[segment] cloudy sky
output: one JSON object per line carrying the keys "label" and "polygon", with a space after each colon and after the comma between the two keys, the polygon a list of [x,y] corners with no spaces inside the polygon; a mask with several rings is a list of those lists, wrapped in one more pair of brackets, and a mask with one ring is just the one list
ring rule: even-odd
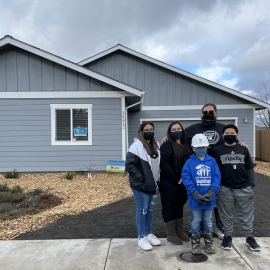
{"label": "cloudy sky", "polygon": [[95,54],[114,46],[119,43],[132,49],[205,78],[248,94],[255,90],[259,80],[270,77],[270,0],[264,0],[7,0],[0,0],[0,38],[6,35],[10,35],[20,40],[75,62],[78,62]]}

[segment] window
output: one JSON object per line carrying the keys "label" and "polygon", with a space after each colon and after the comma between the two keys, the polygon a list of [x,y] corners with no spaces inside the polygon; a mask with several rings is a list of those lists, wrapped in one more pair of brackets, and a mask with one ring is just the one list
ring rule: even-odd
{"label": "window", "polygon": [[92,104],[51,104],[51,141],[52,145],[92,145]]}

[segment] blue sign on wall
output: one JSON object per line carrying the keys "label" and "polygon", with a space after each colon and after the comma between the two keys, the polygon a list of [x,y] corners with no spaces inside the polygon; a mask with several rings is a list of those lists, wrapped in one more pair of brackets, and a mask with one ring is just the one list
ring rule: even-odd
{"label": "blue sign on wall", "polygon": [[74,136],[87,136],[87,128],[86,128],[76,127],[78,128],[74,128]]}

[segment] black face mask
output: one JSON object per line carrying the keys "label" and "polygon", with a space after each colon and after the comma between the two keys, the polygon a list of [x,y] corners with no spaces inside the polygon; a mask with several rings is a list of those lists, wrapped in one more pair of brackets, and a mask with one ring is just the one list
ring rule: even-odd
{"label": "black face mask", "polygon": [[229,144],[234,144],[232,143],[236,142],[236,135],[224,135],[224,141]]}
{"label": "black face mask", "polygon": [[215,124],[216,122],[215,116],[212,112],[211,114],[209,113],[205,114],[203,114],[202,119],[202,124],[205,126],[211,126]]}
{"label": "black face mask", "polygon": [[154,132],[143,132],[143,136],[145,140],[151,140],[153,138],[154,134]]}
{"label": "black face mask", "polygon": [[178,139],[182,137],[182,133],[184,132],[180,131],[176,131],[174,132],[170,132],[172,138],[174,139]]}

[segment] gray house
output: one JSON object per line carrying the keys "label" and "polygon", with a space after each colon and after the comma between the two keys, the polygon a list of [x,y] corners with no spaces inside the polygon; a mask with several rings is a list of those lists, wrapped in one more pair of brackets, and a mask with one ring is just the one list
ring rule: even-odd
{"label": "gray house", "polygon": [[10,36],[6,36],[0,40],[0,116],[1,129],[0,134],[0,172],[16,169],[21,172],[34,171],[80,171],[92,166],[96,170],[105,170],[108,159],[119,160],[124,159],[128,147],[136,136],[138,127],[141,122],[150,120],[155,123],[157,140],[161,140],[165,133],[169,122],[176,119],[182,122],[185,127],[199,121],[200,111],[203,104],[210,102],[217,104],[219,121],[226,123],[234,123],[240,128],[241,140],[248,144],[252,157],[255,152],[255,131],[254,116],[255,110],[270,106],[260,101],[220,85],[186,72],[119,45],[83,61],[77,64],[15,39]]}
{"label": "gray house", "polygon": [[6,36],[0,40],[0,121],[1,125],[0,138],[0,172],[16,169],[20,172],[33,171],[81,171],[94,166],[94,170],[105,170],[108,159],[114,159],[121,160],[126,158],[125,141],[126,135],[125,131],[126,123],[125,119],[126,107],[140,101],[143,94],[141,90],[98,73],[15,39],[10,36]]}
{"label": "gray house", "polygon": [[255,110],[266,108],[270,108],[270,104],[268,104],[234,90],[205,79],[172,66],[137,52],[121,45],[116,46],[77,63],[91,70],[99,72],[107,76],[142,90],[144,94],[141,102],[142,106],[139,110],[128,110],[128,133],[128,144],[130,145],[136,135],[139,124],[144,121],[152,121],[155,125],[155,135],[159,141],[163,138],[167,130],[169,123],[174,120],[180,120],[184,127],[200,122],[201,109],[204,104],[209,103],[213,103],[217,105],[218,111],[218,121],[225,124],[232,123],[238,126],[240,135],[240,140],[248,144],[251,156],[255,157]]}

